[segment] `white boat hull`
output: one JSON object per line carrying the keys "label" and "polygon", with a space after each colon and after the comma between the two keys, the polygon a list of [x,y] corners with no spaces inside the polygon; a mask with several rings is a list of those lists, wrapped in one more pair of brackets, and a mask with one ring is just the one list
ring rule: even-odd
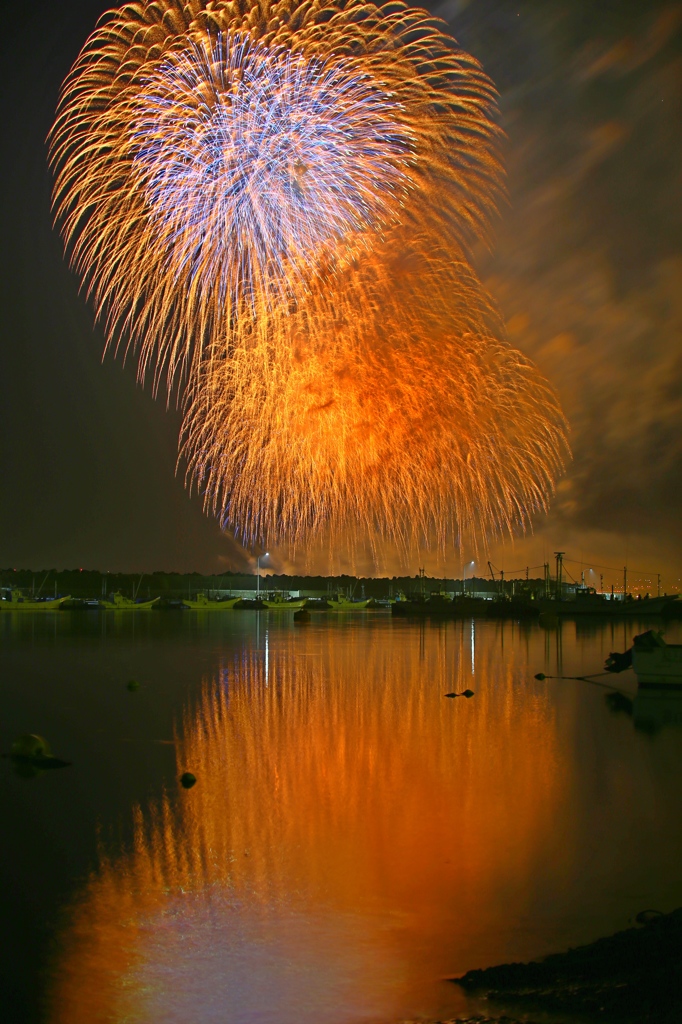
{"label": "white boat hull", "polygon": [[682,645],[666,645],[650,649],[639,649],[635,645],[632,652],[632,666],[637,676],[640,687],[649,688],[663,688],[673,690],[682,690]]}

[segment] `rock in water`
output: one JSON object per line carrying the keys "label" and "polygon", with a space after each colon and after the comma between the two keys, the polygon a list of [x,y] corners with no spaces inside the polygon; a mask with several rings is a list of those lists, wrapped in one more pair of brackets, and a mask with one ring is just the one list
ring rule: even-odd
{"label": "rock in water", "polygon": [[26,734],[17,738],[11,746],[10,756],[17,758],[51,757],[51,751],[48,743],[44,738],[36,734]]}
{"label": "rock in water", "polygon": [[35,778],[47,770],[70,766],[71,763],[52,756],[49,744],[44,738],[36,734],[26,734],[17,738],[12,745],[9,756],[13,763],[15,773],[21,777],[27,779]]}

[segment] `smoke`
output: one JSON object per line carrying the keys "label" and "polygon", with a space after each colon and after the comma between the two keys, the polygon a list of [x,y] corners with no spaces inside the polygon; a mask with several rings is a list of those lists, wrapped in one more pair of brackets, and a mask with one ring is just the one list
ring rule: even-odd
{"label": "smoke", "polygon": [[508,135],[507,159],[510,170],[510,204],[501,219],[494,257],[484,258],[484,281],[503,311],[512,343],[530,356],[557,389],[572,429],[574,459],[549,516],[538,532],[556,538],[609,532],[623,539],[636,535],[645,547],[654,540],[675,558],[682,535],[678,512],[682,490],[682,207],[679,185],[682,145],[682,5],[601,5],[567,2],[513,5],[482,0],[451,20],[452,30],[501,86],[502,124]]}

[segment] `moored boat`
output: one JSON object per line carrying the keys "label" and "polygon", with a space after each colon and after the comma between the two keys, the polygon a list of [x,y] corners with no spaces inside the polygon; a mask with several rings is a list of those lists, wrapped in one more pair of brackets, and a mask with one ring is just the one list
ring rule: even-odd
{"label": "moored boat", "polygon": [[297,611],[303,609],[307,602],[307,598],[297,599],[289,598],[280,593],[276,593],[267,598],[261,598],[261,602],[265,608],[272,610],[286,610]]}
{"label": "moored boat", "polygon": [[123,611],[132,611],[151,610],[160,600],[160,596],[147,601],[137,602],[125,596],[118,591],[112,595],[113,601],[105,600],[101,600],[101,607],[106,610]]}
{"label": "moored boat", "polygon": [[427,598],[415,594],[408,600],[394,603],[391,607],[392,614],[397,617],[410,617],[444,619],[478,618],[519,619],[537,617],[540,610],[538,603],[523,597],[509,598],[505,600],[490,600],[478,597],[465,595],[456,595],[453,600],[438,594],[434,594]]}
{"label": "moored boat", "polygon": [[339,611],[354,611],[365,610],[370,603],[371,599],[366,599],[354,600],[338,595],[334,598],[327,598],[327,603],[332,610]]}
{"label": "moored boat", "polygon": [[590,588],[578,589],[573,599],[562,600],[550,599],[541,599],[539,605],[542,612],[561,616],[572,617],[584,615],[589,616],[629,617],[633,618],[664,615],[677,603],[677,595],[665,595],[658,597],[633,598],[629,593],[624,600],[618,597],[613,598],[606,594],[597,592]]}
{"label": "moored boat", "polygon": [[198,611],[224,611],[233,609],[241,599],[240,597],[228,598],[221,600],[211,600],[204,592],[197,593],[196,600],[187,599],[183,599],[182,604],[191,610]]}
{"label": "moored boat", "polygon": [[682,690],[682,644],[666,644],[661,631],[650,630],[634,638],[632,649],[632,665],[641,688],[655,688],[671,690]]}
{"label": "moored boat", "polygon": [[3,598],[0,602],[0,611],[52,611],[59,610],[64,603],[70,600],[70,595],[53,599],[37,600],[25,597],[18,589],[12,589],[9,593],[9,597]]}

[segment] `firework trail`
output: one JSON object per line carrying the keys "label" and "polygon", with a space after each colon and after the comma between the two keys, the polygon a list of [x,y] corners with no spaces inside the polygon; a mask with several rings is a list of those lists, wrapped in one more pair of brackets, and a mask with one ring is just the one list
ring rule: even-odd
{"label": "firework trail", "polygon": [[403,546],[526,525],[533,511],[545,508],[566,451],[565,424],[554,394],[527,361],[504,344],[502,326],[469,265],[471,245],[487,238],[502,180],[492,83],[425,12],[396,3],[377,7],[360,0],[268,3],[248,0],[157,0],[110,11],[90,38],[66,81],[50,140],[56,211],[71,260],[105,326],[108,344],[135,350],[140,374],[182,389],[186,411],[182,451],[209,507],[247,542],[298,540],[350,530],[385,535]]}

